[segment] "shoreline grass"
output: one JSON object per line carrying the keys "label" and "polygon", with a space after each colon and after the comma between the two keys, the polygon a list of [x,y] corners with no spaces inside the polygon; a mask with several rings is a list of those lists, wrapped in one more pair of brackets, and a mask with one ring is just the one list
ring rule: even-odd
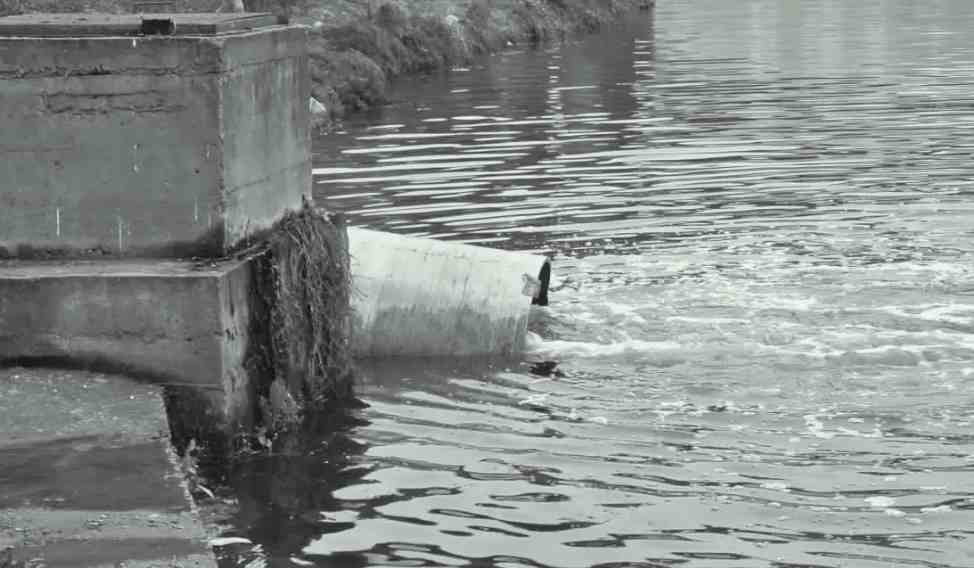
{"label": "shoreline grass", "polygon": [[[467,64],[477,56],[495,53],[509,47],[556,42],[577,34],[592,32],[652,0],[245,0],[248,10],[270,11],[286,15],[294,22],[310,26],[310,68],[313,82],[312,96],[325,106],[316,116],[316,126],[323,127],[349,112],[361,111],[385,102],[390,80],[401,75],[430,72]],[[0,0],[0,15],[28,12],[130,12],[134,2],[126,0]],[[170,11],[214,11],[220,6],[221,0],[171,0]]]}
{"label": "shoreline grass", "polygon": [[467,64],[476,57],[520,45],[534,45],[562,40],[575,34],[592,32],[636,8],[638,0],[456,0],[415,2],[408,9],[405,3],[385,1],[364,16],[335,24],[318,25],[312,34],[310,55],[314,97],[324,104],[332,120],[347,112],[367,109],[385,101],[389,80],[399,75],[429,72]]}

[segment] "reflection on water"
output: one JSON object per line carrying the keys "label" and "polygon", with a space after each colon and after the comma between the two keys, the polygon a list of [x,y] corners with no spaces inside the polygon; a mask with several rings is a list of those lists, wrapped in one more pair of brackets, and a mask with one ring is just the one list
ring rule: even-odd
{"label": "reflection on water", "polygon": [[974,166],[974,4],[965,0],[739,0],[659,1],[654,18],[635,16],[627,26],[584,42],[542,52],[514,52],[446,76],[403,82],[392,105],[316,142],[315,195],[329,207],[346,210],[352,223],[390,231],[550,253],[556,258],[551,306],[535,312],[533,359],[558,359],[563,376],[537,377],[525,363],[405,362],[363,364],[359,419],[315,453],[271,459],[279,485],[302,479],[294,500],[257,496],[235,521],[238,532],[260,543],[270,565],[401,565],[785,567],[974,567]]}

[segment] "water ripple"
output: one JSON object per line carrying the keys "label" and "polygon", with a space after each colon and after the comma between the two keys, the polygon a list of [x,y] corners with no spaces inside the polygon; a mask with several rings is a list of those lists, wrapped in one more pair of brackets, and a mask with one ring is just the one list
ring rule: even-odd
{"label": "water ripple", "polygon": [[[534,310],[528,362],[392,361],[361,366],[362,421],[328,444],[328,458],[273,458],[265,473],[275,490],[238,523],[276,555],[318,565],[810,567],[974,567],[974,234],[970,156],[974,153],[974,6],[971,2],[697,0],[657,3],[656,13],[598,38],[540,52],[510,52],[460,73],[399,82],[396,101],[374,116],[349,119],[344,132],[316,139],[315,196],[328,207],[346,211],[352,223],[392,231],[552,254],[556,267],[551,306]],[[559,373],[541,377],[529,371],[535,361],[557,361]]]}

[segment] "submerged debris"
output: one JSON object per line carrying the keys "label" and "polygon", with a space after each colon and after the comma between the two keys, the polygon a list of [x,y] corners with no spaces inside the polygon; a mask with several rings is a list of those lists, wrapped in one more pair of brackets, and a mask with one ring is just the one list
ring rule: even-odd
{"label": "submerged debris", "polygon": [[550,377],[552,376],[557,377],[563,377],[565,376],[563,372],[557,369],[559,363],[556,361],[542,361],[532,364],[530,371],[531,373],[539,376]]}

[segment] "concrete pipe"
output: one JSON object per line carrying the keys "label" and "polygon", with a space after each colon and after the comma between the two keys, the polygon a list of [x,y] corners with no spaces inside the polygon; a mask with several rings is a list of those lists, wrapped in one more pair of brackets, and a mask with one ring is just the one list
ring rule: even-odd
{"label": "concrete pipe", "polygon": [[529,312],[532,304],[546,305],[551,264],[546,257],[349,227],[348,233],[352,280],[353,352],[359,357],[453,355],[514,355],[523,349]]}

